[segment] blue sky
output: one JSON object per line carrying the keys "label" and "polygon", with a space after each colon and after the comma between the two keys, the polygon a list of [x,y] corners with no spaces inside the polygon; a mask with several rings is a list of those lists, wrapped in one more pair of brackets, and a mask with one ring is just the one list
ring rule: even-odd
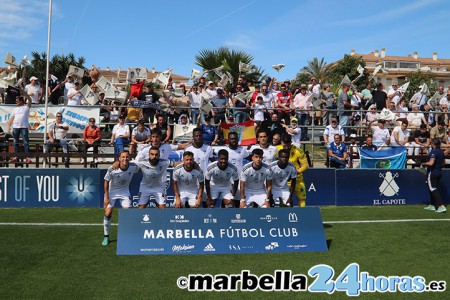
{"label": "blue sky", "polygon": [[[418,51],[420,57],[431,57],[436,50],[439,58],[450,58],[450,23],[446,21],[450,13],[450,2],[446,0],[381,1],[337,1],[333,0],[315,1],[274,1],[264,0],[242,1],[155,1],[133,0],[125,1],[79,0],[75,1],[53,0],[51,55],[72,53],[86,58],[88,67],[92,64],[111,69],[134,67],[155,67],[159,72],[171,67],[174,73],[189,76],[192,68],[197,68],[194,56],[202,49],[216,49],[222,45],[254,55],[254,64],[262,66],[268,74],[282,80],[294,77],[299,70],[315,57],[324,57],[326,62],[338,60],[353,49],[358,53],[369,53],[377,49],[386,48],[387,55],[406,55]],[[10,52],[19,59],[32,51],[45,52],[47,45],[48,0],[0,0],[0,57],[2,65],[6,53]],[[270,66],[282,63],[287,65],[278,75]]]}

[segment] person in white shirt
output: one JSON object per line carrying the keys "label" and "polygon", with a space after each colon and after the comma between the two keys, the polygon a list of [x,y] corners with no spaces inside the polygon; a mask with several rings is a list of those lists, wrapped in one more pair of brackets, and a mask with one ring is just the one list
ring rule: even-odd
{"label": "person in white shirt", "polygon": [[103,220],[104,234],[102,245],[106,247],[109,243],[110,226],[113,209],[116,201],[120,201],[121,206],[126,209],[131,207],[131,197],[129,189],[129,186],[134,174],[139,173],[139,167],[135,164],[130,162],[130,155],[128,151],[122,151],[119,155],[119,162],[118,167],[112,166],[108,169],[104,179],[104,208],[105,212]]}
{"label": "person in white shirt", "polygon": [[140,196],[138,204],[139,208],[142,209],[147,207],[150,201],[151,197],[154,197],[156,203],[159,208],[166,208],[165,194],[167,177],[166,173],[170,163],[168,160],[160,159],[160,151],[158,147],[151,146],[148,152],[148,160],[139,160],[134,161],[141,171],[143,176],[140,185],[139,194]]}
{"label": "person in white shirt", "polygon": [[207,145],[203,143],[203,130],[197,127],[193,131],[193,140],[192,145],[185,148],[185,151],[193,152],[195,162],[198,164],[201,170],[206,170],[210,162],[214,161],[213,152],[211,146]]}
{"label": "person in white shirt", "polygon": [[[217,200],[221,197],[224,207],[229,208],[233,208],[234,206],[232,200],[234,199],[237,189],[239,181],[239,174],[237,168],[233,165],[228,163],[229,159],[229,154],[227,150],[221,149],[218,153],[218,161],[212,162],[207,168],[205,174],[205,187],[207,195],[207,206],[211,208],[215,207]],[[230,183],[232,184],[230,189]]]}
{"label": "person in white shirt", "polygon": [[68,75],[64,81],[62,83],[64,87],[64,97],[66,101],[68,100],[68,96],[69,90],[73,88],[74,84],[74,81],[72,75]]}
{"label": "person in white shirt", "polygon": [[337,119],[333,118],[331,118],[331,125],[327,125],[324,131],[323,136],[324,141],[326,145],[330,145],[329,144],[334,141],[334,135],[338,133],[341,137],[341,141],[345,142],[345,134],[343,129],[342,126],[338,125]]}
{"label": "person in white shirt", "polygon": [[270,202],[269,202],[272,186],[272,174],[269,166],[262,162],[264,152],[260,149],[254,149],[252,152],[252,161],[244,166],[240,176],[240,191],[241,195],[240,206],[241,208],[250,207],[255,203],[262,208],[270,208]]}
{"label": "person in white shirt", "polygon": [[282,124],[282,127],[284,127],[287,133],[292,136],[292,144],[298,147],[300,147],[301,141],[301,134],[302,130],[298,125],[298,119],[296,118],[291,118],[290,122],[291,124],[291,126],[285,125],[287,124]]}
{"label": "person in white shirt", "polygon": [[145,126],[145,122],[144,119],[140,119],[142,120],[139,120],[136,127],[132,130],[130,148],[130,154],[134,154],[137,150],[138,153],[140,151],[151,142],[151,132],[149,128]]}
{"label": "person in white shirt", "polygon": [[256,149],[261,149],[263,152],[263,163],[268,164],[270,164],[274,159],[277,152],[277,148],[274,146],[268,143],[268,132],[264,130],[260,130],[257,134],[257,138],[259,143],[251,146],[249,150],[250,154],[251,153]]}
{"label": "person in white shirt", "polygon": [[79,89],[79,84],[78,82],[73,85],[73,86],[68,92],[68,96],[67,94],[68,100],[67,105],[71,105],[76,106],[82,105],[82,101],[84,98]]}
{"label": "person in white shirt", "polygon": [[204,182],[204,172],[199,167],[198,169],[194,167],[194,153],[186,150],[183,154],[183,163],[176,166],[173,171],[173,188],[175,196],[174,208],[180,208],[185,207],[187,202],[190,208],[198,208],[200,207],[203,194]]}
{"label": "person in white shirt", "polygon": [[38,78],[34,76],[33,75],[30,79],[30,84],[26,85],[24,91],[31,97],[33,105],[34,104],[39,104],[39,100],[41,99],[42,95],[42,90],[38,83],[37,82]]}
{"label": "person in white shirt", "polygon": [[[63,153],[68,153],[68,143],[66,139],[69,128],[69,125],[63,121],[61,112],[56,113],[56,121],[49,125],[48,132],[48,139],[44,145],[43,149],[44,153],[50,153],[52,148],[55,146],[61,146]],[[70,160],[66,157],[64,160],[67,168],[67,165]]]}
{"label": "person in white shirt", "polygon": [[[194,85],[192,88],[192,92],[188,93],[188,98],[189,98],[188,102],[191,108],[191,118],[194,122],[197,118],[200,113],[200,108],[199,110],[202,101],[202,97],[200,92],[198,92],[198,87]],[[203,120],[200,121],[203,123]]]}
{"label": "person in white shirt", "polygon": [[403,121],[400,126],[396,126],[393,130],[390,138],[391,146],[391,147],[408,146],[408,141],[410,134],[409,130],[407,129],[408,125],[408,121]]}
{"label": "person in white shirt", "polygon": [[[269,166],[272,173],[272,191],[271,200],[272,200],[281,207],[293,207],[293,202],[292,198],[294,194],[295,190],[296,183],[297,173],[295,166],[289,160],[290,155],[289,150],[285,149],[281,149],[278,153],[278,160],[271,163]],[[290,185],[287,183],[290,182]]]}
{"label": "person in white shirt", "polygon": [[412,107],[412,112],[408,113],[407,118],[408,123],[408,127],[414,129],[419,129],[420,126],[423,122],[423,124],[427,124],[427,122],[425,118],[423,113],[419,111],[419,105],[417,104],[413,104]]}
{"label": "person in white shirt", "polygon": [[418,87],[420,90],[416,93],[413,96],[410,100],[409,103],[410,107],[412,108],[414,104],[418,105],[420,109],[426,102],[427,104],[427,96],[423,93],[421,91],[423,87],[422,85]]}
{"label": "person in white shirt", "polygon": [[263,101],[263,97],[261,96],[257,96],[256,102],[253,106],[254,112],[254,120],[257,125],[258,128],[262,122],[263,121],[265,120],[265,113],[267,110],[267,108]]}
{"label": "person in white shirt", "polygon": [[373,144],[377,146],[378,148],[388,146],[390,143],[390,137],[389,130],[385,128],[384,127],[385,121],[380,119],[379,121],[378,119],[378,127],[375,127],[372,134],[373,142]]}
{"label": "person in white shirt", "polygon": [[[23,142],[24,153],[29,153],[29,117],[30,109],[32,102],[32,97],[22,90],[21,89],[22,96],[18,96],[16,99],[17,105],[12,112],[11,117],[8,121],[8,132],[11,132],[11,126],[14,142],[14,152],[19,154],[20,150],[19,144],[20,142],[20,136],[22,136]],[[31,163],[31,158],[26,158],[26,163]],[[10,159],[12,162],[16,162],[17,158],[14,157]],[[27,99],[26,104],[25,103],[25,98]]]}
{"label": "person in white shirt", "polygon": [[124,147],[129,144],[130,140],[130,130],[128,125],[124,123],[125,121],[125,115],[120,115],[119,118],[119,123],[114,126],[113,129],[110,143],[108,144],[114,145],[114,153],[117,154],[124,150]]}
{"label": "person in white shirt", "polygon": [[398,85],[395,81],[393,84],[392,82],[392,89],[389,90],[387,94],[390,102],[394,102],[395,104],[395,106],[397,106],[400,100],[403,95],[399,90],[398,92]]}
{"label": "person in white shirt", "polygon": [[176,145],[163,143],[161,142],[162,136],[162,131],[158,128],[154,128],[151,133],[151,142],[139,151],[135,159],[138,160],[148,160],[149,148],[151,147],[155,147],[159,148],[160,152],[160,159],[168,160],[170,155],[174,151],[183,149],[192,143],[188,142],[181,144]]}

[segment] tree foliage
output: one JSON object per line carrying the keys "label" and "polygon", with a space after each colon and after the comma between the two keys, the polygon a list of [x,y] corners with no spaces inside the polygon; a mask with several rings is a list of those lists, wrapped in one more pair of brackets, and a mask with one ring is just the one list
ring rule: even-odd
{"label": "tree foliage", "polygon": [[[50,73],[52,74],[61,80],[65,79],[69,69],[70,65],[85,69],[84,64],[86,60],[81,56],[76,59],[74,54],[70,53],[66,55],[61,55],[57,54],[52,57],[50,61]],[[31,62],[31,66],[28,66],[21,69],[20,75],[27,77],[36,76],[40,82],[45,82],[46,66],[46,62],[47,56],[46,52],[39,53],[34,51],[31,53],[32,57]]]}
{"label": "tree foliage", "polygon": [[428,86],[429,90],[429,95],[433,96],[437,89],[437,84],[435,81],[435,75],[430,72],[423,72],[419,71],[409,73],[405,79],[405,82],[410,82],[408,89],[405,94],[403,98],[408,100],[412,98],[412,97],[416,92],[420,90],[419,86],[425,83]]}
{"label": "tree foliage", "polygon": [[[360,75],[357,70],[358,64],[365,68],[365,63],[361,56],[352,56],[346,54],[342,60],[338,61],[335,65],[331,66],[331,69],[328,76],[328,83],[333,84],[333,90],[338,90],[341,82],[345,75],[349,75],[348,76],[352,82],[355,79]],[[364,75],[354,82],[354,84],[360,91],[365,88],[369,80],[369,73],[364,69]]]}
{"label": "tree foliage", "polygon": [[[257,83],[262,81],[264,70],[254,65],[251,71],[244,73],[239,73],[239,62],[252,65],[254,58],[253,56],[247,53],[230,49],[227,47],[221,47],[215,50],[206,49],[200,50],[198,54],[195,57],[195,63],[205,70],[211,70],[219,67],[223,65],[225,71],[229,72],[232,76],[235,84],[239,76],[243,77],[247,80],[251,80]],[[221,79],[212,71],[207,73],[206,79],[217,82]]]}
{"label": "tree foliage", "polygon": [[302,68],[297,76],[304,74],[308,75],[308,77],[316,77],[319,83],[325,83],[328,74],[330,69],[329,70],[329,65],[325,62],[323,56],[320,62],[316,56],[313,60],[311,60],[307,61],[308,65]]}

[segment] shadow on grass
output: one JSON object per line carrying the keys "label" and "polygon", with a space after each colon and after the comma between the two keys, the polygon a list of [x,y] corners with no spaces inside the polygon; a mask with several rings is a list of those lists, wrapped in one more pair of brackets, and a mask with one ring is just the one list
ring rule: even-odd
{"label": "shadow on grass", "polygon": [[332,239],[328,239],[330,240],[326,240],[327,244],[327,248],[330,249],[332,243]]}

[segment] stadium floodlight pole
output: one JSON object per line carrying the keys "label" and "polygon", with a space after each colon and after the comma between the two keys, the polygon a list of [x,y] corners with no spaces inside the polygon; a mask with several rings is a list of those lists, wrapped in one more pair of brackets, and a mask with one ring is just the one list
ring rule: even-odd
{"label": "stadium floodlight pole", "polygon": [[[49,0],[49,9],[48,22],[47,51],[46,72],[45,104],[45,120],[44,133],[43,138],[44,146],[45,148],[47,131],[48,121],[48,100],[49,78],[49,71],[50,49],[51,28],[52,10],[52,0]],[[47,159],[44,159],[44,168],[46,167],[46,163]]]}

